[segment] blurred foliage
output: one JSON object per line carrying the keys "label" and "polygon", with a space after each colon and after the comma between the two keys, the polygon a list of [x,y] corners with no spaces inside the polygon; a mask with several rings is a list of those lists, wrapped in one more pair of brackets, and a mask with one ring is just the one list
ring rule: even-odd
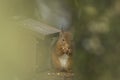
{"label": "blurred foliage", "polygon": [[119,57],[120,53],[119,55],[120,49],[119,51],[120,43],[119,37],[120,33],[120,13],[120,9],[118,5],[120,2],[119,0],[75,0],[75,8],[77,16],[74,24],[75,26],[75,41],[76,45],[75,62],[75,70],[78,75],[76,77],[77,80],[115,80],[113,79],[118,80],[120,79],[119,74],[120,76],[120,72],[119,70],[120,65],[119,61],[120,61]]}

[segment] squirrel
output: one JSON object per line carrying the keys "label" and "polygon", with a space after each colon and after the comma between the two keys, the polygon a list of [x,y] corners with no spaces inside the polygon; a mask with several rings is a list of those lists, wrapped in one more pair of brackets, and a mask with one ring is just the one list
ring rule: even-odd
{"label": "squirrel", "polygon": [[54,68],[58,71],[63,72],[72,72],[72,67],[73,59],[72,61],[73,49],[73,43],[72,39],[73,41],[73,36],[71,32],[61,30],[61,33],[60,31],[59,36],[57,42],[56,42],[54,50],[52,54],[52,60]]}

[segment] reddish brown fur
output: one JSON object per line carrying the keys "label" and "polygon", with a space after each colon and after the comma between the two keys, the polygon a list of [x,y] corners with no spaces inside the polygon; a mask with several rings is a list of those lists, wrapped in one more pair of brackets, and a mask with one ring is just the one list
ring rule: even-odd
{"label": "reddish brown fur", "polygon": [[[60,71],[63,70],[68,72],[71,71],[72,67],[72,56],[73,52],[72,39],[72,34],[69,32],[60,32],[60,34],[57,42],[55,48],[54,53],[53,51],[52,58],[53,64],[56,69],[56,70]],[[60,63],[59,58],[59,57],[63,55],[63,54],[67,54],[69,57],[67,63],[67,68],[63,68]]]}

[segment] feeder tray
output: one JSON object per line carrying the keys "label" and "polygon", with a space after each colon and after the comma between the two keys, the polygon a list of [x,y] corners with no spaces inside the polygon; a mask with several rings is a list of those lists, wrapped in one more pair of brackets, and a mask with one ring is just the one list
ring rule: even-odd
{"label": "feeder tray", "polygon": [[38,34],[40,35],[38,36],[42,39],[50,38],[55,37],[57,37],[59,34],[60,30],[54,27],[48,25],[36,20],[30,19],[25,19],[27,20],[23,20],[23,22],[22,22],[25,27],[29,29]]}

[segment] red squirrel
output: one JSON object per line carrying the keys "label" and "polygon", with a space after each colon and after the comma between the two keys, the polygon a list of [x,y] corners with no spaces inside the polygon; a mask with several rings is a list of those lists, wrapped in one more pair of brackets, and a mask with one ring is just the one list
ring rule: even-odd
{"label": "red squirrel", "polygon": [[72,35],[73,37],[72,33],[68,32],[66,32],[62,30],[59,34],[59,36],[58,40],[55,45],[55,48],[52,54],[52,59],[53,65],[56,70],[62,72],[60,71],[71,72],[72,70],[72,66],[73,60],[72,59],[73,51],[73,47],[72,38],[73,40]]}

